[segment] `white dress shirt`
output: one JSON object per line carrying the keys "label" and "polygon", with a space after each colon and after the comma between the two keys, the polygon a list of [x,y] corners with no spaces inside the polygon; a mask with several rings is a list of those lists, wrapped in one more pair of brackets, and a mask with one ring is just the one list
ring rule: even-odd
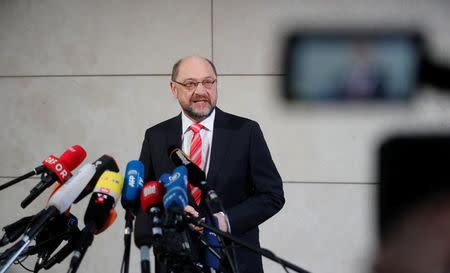
{"label": "white dress shirt", "polygon": [[[200,134],[202,142],[202,150],[201,148],[202,156],[202,162],[200,168],[205,171],[206,176],[208,174],[210,159],[211,149],[212,145],[213,131],[215,115],[215,108],[210,115],[205,119],[199,123],[205,127],[200,130]],[[182,141],[182,149],[189,157],[192,138],[194,134],[192,130],[188,128],[195,123],[185,115],[185,114],[182,110],[182,133],[181,137]]]}

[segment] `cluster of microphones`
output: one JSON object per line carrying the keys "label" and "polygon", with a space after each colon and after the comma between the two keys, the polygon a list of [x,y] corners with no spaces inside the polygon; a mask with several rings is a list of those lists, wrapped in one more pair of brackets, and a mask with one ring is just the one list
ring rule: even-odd
{"label": "cluster of microphones", "polygon": [[[42,269],[49,269],[54,265],[61,262],[73,252],[69,272],[75,272],[79,266],[83,257],[93,240],[94,234],[100,233],[109,227],[114,221],[117,215],[115,209],[117,201],[121,194],[125,179],[118,173],[119,169],[114,159],[108,155],[103,155],[91,164],[84,165],[77,172],[71,173],[86,157],[86,152],[81,146],[75,145],[63,153],[59,158],[51,155],[44,160],[41,166],[22,176],[0,186],[0,191],[34,175],[41,175],[41,181],[31,189],[30,193],[21,203],[21,207],[25,208],[50,186],[55,185],[44,209],[34,215],[29,216],[3,227],[4,234],[0,241],[0,246],[12,245],[0,254],[0,272],[5,272],[15,261],[19,262],[30,256],[38,255],[33,272],[37,272]],[[90,194],[91,194],[84,218],[84,228],[80,229],[78,225],[78,219],[70,211],[72,205],[77,203]],[[68,242],[62,247],[56,251],[63,242]],[[34,245],[30,245],[34,241]]]}
{"label": "cluster of microphones", "polygon": [[[194,233],[194,228],[186,223],[199,223],[204,221],[187,215],[183,210],[188,202],[187,192],[188,168],[192,183],[205,181],[204,174],[180,149],[172,147],[168,154],[178,167],[170,174],[165,174],[157,181],[150,181],[144,185],[144,165],[138,160],[130,161],[127,165],[124,177],[118,173],[119,169],[114,159],[108,155],[104,155],[91,164],[84,165],[78,171],[71,173],[86,158],[86,151],[78,144],[64,152],[59,158],[50,154],[41,165],[30,172],[0,186],[2,190],[34,175],[41,175],[41,180],[21,203],[21,207],[25,208],[50,186],[55,185],[46,205],[39,213],[25,217],[2,228],[4,233],[0,240],[1,247],[11,244],[9,248],[0,253],[0,273],[5,272],[14,262],[21,261],[33,255],[37,255],[34,272],[44,269],[48,269],[71,256],[68,272],[76,272],[88,248],[92,244],[94,236],[102,232],[112,225],[117,216],[115,208],[119,198],[125,211],[125,229],[124,236],[125,248],[121,271],[128,272],[129,263],[131,235],[133,231],[133,223],[138,210],[142,210],[144,217],[138,218],[135,231],[135,243],[141,251],[141,267],[143,272],[150,272],[149,248],[154,246],[155,255],[158,255],[172,266],[183,266],[180,261],[186,262],[198,272],[207,272],[204,265],[193,259],[190,250],[190,242],[184,230],[189,229]],[[218,269],[218,259],[221,258],[217,239],[214,233],[208,232],[201,234],[201,240],[214,257],[210,272]],[[90,199],[84,217],[84,228],[78,227],[78,219],[70,212],[71,206],[90,194]],[[214,191],[209,191],[204,193],[216,198]],[[162,262],[160,266],[168,266]],[[206,221],[211,224],[210,218]]]}
{"label": "cluster of microphones", "polygon": [[[113,224],[117,216],[116,207],[119,197],[125,210],[124,253],[120,272],[128,273],[129,268],[131,237],[135,220],[134,240],[141,253],[141,273],[151,273],[149,249],[153,247],[156,272],[221,272],[224,265],[232,272],[238,272],[234,250],[234,242],[248,248],[282,264],[298,272],[308,272],[277,257],[269,251],[251,246],[234,237],[229,233],[221,231],[213,212],[225,211],[216,192],[206,181],[205,173],[179,148],[171,146],[167,152],[176,167],[171,174],[163,174],[158,181],[150,181],[144,184],[144,165],[139,160],[132,160],[127,165],[124,177],[118,173],[119,169],[113,157],[105,154],[92,163],[84,165],[76,172],[71,173],[86,158],[86,152],[81,146],[75,145],[63,153],[59,158],[52,155],[46,158],[41,165],[30,172],[0,186],[2,190],[35,175],[41,175],[41,180],[21,203],[21,207],[25,208],[39,196],[46,189],[55,184],[45,207],[37,214],[22,218],[2,228],[4,233],[0,240],[0,247],[11,245],[0,254],[0,273],[4,273],[14,263],[19,263],[33,255],[37,256],[33,272],[37,272],[42,269],[46,270],[70,257],[68,273],[73,273],[77,271],[89,247],[93,243],[94,235],[100,234]],[[206,217],[199,218],[185,212],[188,201],[187,189],[188,181],[192,185],[201,189],[201,200],[206,210]],[[79,227],[77,217],[70,213],[71,206],[91,194],[84,217],[84,228]],[[192,251],[194,243],[199,243],[203,258],[198,257],[198,251]]]}

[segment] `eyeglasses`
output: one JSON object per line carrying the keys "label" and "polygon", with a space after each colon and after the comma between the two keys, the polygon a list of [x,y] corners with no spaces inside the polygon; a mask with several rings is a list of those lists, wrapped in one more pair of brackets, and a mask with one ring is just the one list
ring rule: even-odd
{"label": "eyeglasses", "polygon": [[183,83],[176,81],[172,81],[185,87],[186,87],[187,90],[192,91],[196,89],[199,83],[200,83],[207,89],[211,89],[213,86],[217,81],[217,79],[206,79],[200,82],[191,81],[187,81]]}

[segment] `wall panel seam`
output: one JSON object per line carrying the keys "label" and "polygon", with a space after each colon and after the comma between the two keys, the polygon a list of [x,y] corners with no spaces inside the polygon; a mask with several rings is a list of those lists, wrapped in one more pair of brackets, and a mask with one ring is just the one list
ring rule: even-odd
{"label": "wall panel seam", "polygon": [[142,77],[140,76],[148,77],[146,76],[155,77],[162,77],[171,76],[171,74],[75,74],[71,75],[67,74],[54,74],[52,75],[0,75],[0,78],[42,78],[63,77],[114,77]]}
{"label": "wall panel seam", "polygon": [[[0,78],[41,78],[62,77],[162,77],[171,76],[171,74],[160,74],[156,73],[154,74],[59,74],[37,75],[0,75]],[[218,73],[218,76],[225,77],[229,76],[236,77],[244,77],[265,76],[285,76],[285,74],[222,74]]]}
{"label": "wall panel seam", "polygon": [[214,64],[214,28],[213,21],[214,23],[213,4],[214,0],[211,0],[211,32],[211,60]]}

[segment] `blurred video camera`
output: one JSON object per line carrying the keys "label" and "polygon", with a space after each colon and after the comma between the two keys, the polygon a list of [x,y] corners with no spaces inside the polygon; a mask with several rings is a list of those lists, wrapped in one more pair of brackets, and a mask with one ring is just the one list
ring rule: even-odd
{"label": "blurred video camera", "polygon": [[430,56],[424,39],[419,31],[411,30],[382,29],[376,30],[371,29],[345,30],[318,29],[295,32],[287,39],[284,62],[286,78],[283,82],[284,97],[291,101],[316,102],[351,102],[355,101],[382,102],[393,101],[400,102],[409,100],[416,92],[421,85],[430,85],[444,90],[450,88],[450,71],[449,67],[433,61]]}

